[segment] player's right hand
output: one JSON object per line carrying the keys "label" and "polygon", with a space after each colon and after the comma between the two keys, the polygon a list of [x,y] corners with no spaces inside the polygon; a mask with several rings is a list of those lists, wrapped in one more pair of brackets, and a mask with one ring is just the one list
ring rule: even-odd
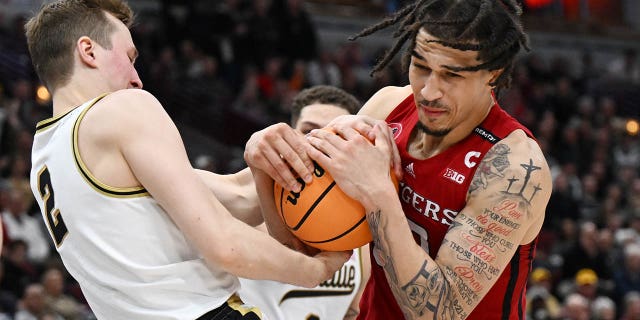
{"label": "player's right hand", "polygon": [[313,278],[313,282],[308,285],[304,285],[305,287],[312,288],[317,286],[326,280],[331,279],[334,275],[344,264],[350,258],[353,253],[353,250],[346,251],[321,251],[312,258],[319,260],[322,264],[321,272],[311,275]]}
{"label": "player's right hand", "polygon": [[[354,132],[356,132],[366,137],[371,141],[375,141],[377,135],[373,129],[377,125],[388,128],[390,130],[385,121],[376,119],[365,115],[343,115],[332,120],[326,127],[343,137],[347,136]],[[393,133],[384,136],[392,147],[390,151],[391,153],[391,161],[392,167],[398,181],[401,180],[403,174],[399,152],[395,144]]]}

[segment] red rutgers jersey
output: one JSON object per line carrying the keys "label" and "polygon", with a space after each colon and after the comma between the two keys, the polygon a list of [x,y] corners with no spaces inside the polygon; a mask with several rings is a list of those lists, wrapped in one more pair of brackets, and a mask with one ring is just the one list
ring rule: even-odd
{"label": "red rutgers jersey", "polygon": [[[399,187],[399,195],[403,209],[417,243],[434,259],[440,247],[446,232],[459,211],[465,207],[467,191],[476,170],[487,151],[496,143],[517,129],[521,129],[531,137],[531,132],[495,104],[484,121],[466,138],[437,155],[425,160],[415,159],[406,151],[410,135],[418,120],[418,114],[412,94],[404,100],[386,119],[393,132],[401,156],[404,175]],[[467,319],[525,319],[525,292],[526,282],[535,252],[535,241],[527,245],[519,246],[514,256],[493,287],[470,315]],[[361,312],[358,319],[372,319],[385,320],[402,318],[402,313],[387,282],[383,268],[378,265],[372,252],[372,271],[361,301]]]}

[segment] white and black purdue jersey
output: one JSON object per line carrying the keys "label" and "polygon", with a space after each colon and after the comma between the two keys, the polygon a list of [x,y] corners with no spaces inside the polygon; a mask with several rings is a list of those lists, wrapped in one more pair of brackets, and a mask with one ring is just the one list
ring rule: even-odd
{"label": "white and black purdue jersey", "polygon": [[241,287],[239,294],[242,300],[247,304],[257,306],[269,319],[286,320],[335,320],[343,318],[362,284],[363,272],[361,249],[356,249],[350,259],[334,274],[333,278],[324,282],[316,287],[311,289],[268,280],[253,280],[240,278]]}
{"label": "white and black purdue jersey", "polygon": [[63,115],[42,121],[37,125],[32,154],[31,187],[55,245],[67,269],[79,283],[92,310],[99,319],[134,319],[138,320],[179,319],[194,319],[223,304],[240,287],[236,277],[217,268],[208,266],[195,248],[191,246],[168,215],[144,188],[114,188],[98,181],[85,166],[78,151],[78,128],[85,114],[104,94]]}

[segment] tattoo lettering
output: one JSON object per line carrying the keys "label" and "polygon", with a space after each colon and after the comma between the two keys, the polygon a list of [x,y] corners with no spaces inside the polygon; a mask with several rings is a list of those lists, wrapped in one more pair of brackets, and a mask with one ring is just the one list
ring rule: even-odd
{"label": "tattoo lettering", "polygon": [[476,273],[481,275],[490,280],[495,276],[499,275],[499,269],[494,267],[491,263],[494,262],[497,256],[493,249],[483,244],[473,236],[464,232],[461,236],[467,243],[466,247],[453,241],[447,241],[447,245],[457,253],[456,257],[460,263],[466,262],[470,268]]}
{"label": "tattoo lettering", "polygon": [[465,280],[456,273],[453,269],[449,267],[445,267],[445,274],[451,279],[452,279],[451,283],[457,287],[460,297],[465,300],[463,302],[468,305],[472,305],[475,301],[479,299],[478,293],[466,284]]}
{"label": "tattoo lettering", "polygon": [[480,282],[476,279],[475,274],[471,268],[462,266],[458,266],[454,268],[454,270],[462,279],[464,279],[474,292],[480,292],[484,288]]}

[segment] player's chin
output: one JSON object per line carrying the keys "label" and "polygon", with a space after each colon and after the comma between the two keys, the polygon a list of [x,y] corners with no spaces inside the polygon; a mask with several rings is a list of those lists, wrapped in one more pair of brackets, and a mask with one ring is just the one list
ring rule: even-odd
{"label": "player's chin", "polygon": [[430,125],[426,125],[421,121],[420,120],[417,124],[418,129],[424,133],[431,136],[438,137],[442,137],[446,136],[450,131],[451,133],[452,128],[448,127],[434,126]]}

